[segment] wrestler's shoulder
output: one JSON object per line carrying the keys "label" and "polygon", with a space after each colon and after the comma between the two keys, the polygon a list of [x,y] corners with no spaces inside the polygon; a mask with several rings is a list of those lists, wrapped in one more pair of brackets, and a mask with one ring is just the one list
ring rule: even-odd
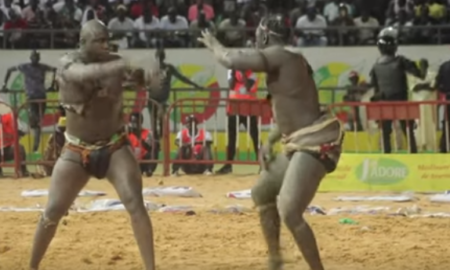
{"label": "wrestler's shoulder", "polygon": [[298,48],[285,46],[271,46],[262,50],[263,53],[267,56],[272,56],[277,58],[281,57],[281,58],[285,57],[286,58],[292,58],[292,55],[296,55],[302,57],[303,57],[302,51]]}
{"label": "wrestler's shoulder", "polygon": [[[78,63],[83,64],[83,63],[80,51],[75,51],[73,52],[69,52],[64,54],[60,59],[60,63],[62,66],[66,66],[71,64],[74,63]],[[106,56],[104,60],[105,62],[109,61],[113,61],[123,59],[119,54],[111,53],[107,55]]]}

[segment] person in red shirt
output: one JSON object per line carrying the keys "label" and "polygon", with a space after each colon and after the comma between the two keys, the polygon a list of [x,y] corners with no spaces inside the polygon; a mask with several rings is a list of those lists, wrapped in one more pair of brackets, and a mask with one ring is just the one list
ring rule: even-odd
{"label": "person in red shirt", "polygon": [[[204,129],[198,127],[198,120],[192,115],[186,117],[185,126],[182,130],[178,132],[175,142],[175,144],[179,147],[176,159],[189,160],[208,160],[212,161],[212,153],[211,149],[212,141],[212,137],[210,133]],[[172,171],[172,175],[177,176],[180,168],[187,174],[203,174],[212,175],[213,164],[187,163],[185,164],[177,162],[173,164]]]}
{"label": "person in red shirt", "polygon": [[130,119],[128,131],[128,140],[137,160],[147,162],[145,163],[140,163],[140,168],[142,173],[146,175],[147,177],[151,177],[156,169],[159,156],[160,147],[158,142],[153,139],[152,133],[150,130],[143,127],[143,116],[140,112],[130,114]]}
{"label": "person in red shirt", "polygon": [[[20,14],[16,14],[14,10],[10,9],[8,14],[10,19],[6,21],[4,25],[4,29],[6,32],[5,38],[7,38],[8,44],[11,47],[17,48],[22,46],[25,39],[25,34],[20,31],[20,30],[28,28],[27,27],[27,22],[18,15]],[[7,31],[9,30],[10,32]]]}
{"label": "person in red shirt", "polygon": [[153,2],[153,0],[141,0],[136,2],[131,6],[130,13],[132,18],[136,19],[139,17],[143,15],[143,11],[144,9],[148,9],[150,10],[152,15],[156,17],[159,17],[159,12],[158,8]]}
{"label": "person in red shirt", "polygon": [[[1,147],[0,153],[1,163],[12,161],[15,159],[14,143],[17,136],[22,136],[25,134],[18,129],[12,112],[8,112],[0,116],[0,149]],[[20,144],[19,147],[19,152],[21,161],[26,161],[26,152],[24,146]],[[21,174],[26,177],[30,175],[25,164],[21,165]],[[0,166],[0,176],[3,176],[3,172]]]}

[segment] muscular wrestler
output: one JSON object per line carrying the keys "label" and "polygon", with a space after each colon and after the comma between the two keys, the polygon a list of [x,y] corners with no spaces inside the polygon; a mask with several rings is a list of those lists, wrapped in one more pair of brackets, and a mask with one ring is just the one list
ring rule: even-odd
{"label": "muscular wrestler", "polygon": [[[260,211],[261,226],[269,249],[269,270],[282,270],[282,262],[279,246],[280,221],[284,222],[292,234],[306,262],[312,270],[324,270],[313,232],[303,217],[303,213],[313,198],[324,176],[335,169],[340,156],[343,133],[342,125],[337,118],[324,114],[320,109],[317,90],[312,75],[312,70],[305,58],[296,48],[287,47],[288,30],[285,25],[282,16],[272,15],[262,20],[256,32],[257,49],[251,49],[244,51],[230,50],[224,47],[208,32],[203,32],[203,37],[199,39],[211,50],[218,61],[228,69],[249,70],[256,72],[265,72],[267,76],[267,85],[271,98],[273,112],[279,131],[278,136],[270,136],[275,139],[282,137],[287,166],[283,177],[283,165],[279,166],[277,162],[268,162],[268,170],[273,170],[282,176],[278,179],[269,174],[264,173],[252,193],[253,198]],[[271,151],[271,144],[263,148],[262,152],[266,157]]]}
{"label": "muscular wrestler", "polygon": [[80,49],[61,58],[62,65],[58,73],[58,80],[60,87],[60,98],[66,109],[66,145],[53,170],[49,191],[49,200],[45,210],[38,224],[33,246],[30,264],[31,269],[37,269],[56,231],[57,226],[60,220],[91,176],[101,179],[106,177],[114,187],[130,216],[133,230],[146,270],[154,270],[155,266],[152,225],[143,201],[142,190],[142,180],[139,166],[130,148],[127,144],[126,134],[124,130],[123,103],[123,90],[122,85],[125,72],[130,70],[129,64],[118,55],[110,53],[108,49],[108,33],[104,24],[96,20],[91,20],[82,26],[80,34]]}

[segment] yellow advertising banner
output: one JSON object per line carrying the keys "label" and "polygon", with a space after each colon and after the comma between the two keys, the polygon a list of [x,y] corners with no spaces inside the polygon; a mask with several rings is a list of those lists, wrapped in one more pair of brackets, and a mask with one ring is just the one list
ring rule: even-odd
{"label": "yellow advertising banner", "polygon": [[320,191],[414,191],[418,192],[441,191],[450,190],[450,155],[446,154],[342,154],[340,161],[336,170],[325,178],[321,184]]}

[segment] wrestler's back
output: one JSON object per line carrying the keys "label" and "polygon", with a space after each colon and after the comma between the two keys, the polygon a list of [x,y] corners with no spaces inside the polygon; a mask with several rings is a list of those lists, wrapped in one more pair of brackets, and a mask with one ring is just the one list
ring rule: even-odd
{"label": "wrestler's back", "polygon": [[312,74],[310,74],[307,61],[302,55],[293,53],[286,51],[280,53],[287,54],[283,58],[287,59],[278,71],[267,73],[267,87],[272,96],[273,109],[276,122],[282,134],[288,135],[300,129],[310,125],[320,117],[320,109],[318,93]]}
{"label": "wrestler's back", "polygon": [[[93,143],[104,140],[108,140],[124,126],[123,107],[123,88],[122,86],[124,77],[122,73],[113,73],[91,81],[85,81],[82,85],[70,82],[65,82],[63,86],[68,88],[61,90],[72,91],[77,91],[82,94],[81,99],[90,99],[85,105],[82,115],[69,110],[66,114],[67,120],[67,133],[87,143]],[[110,61],[118,59],[118,55],[112,55]]]}

